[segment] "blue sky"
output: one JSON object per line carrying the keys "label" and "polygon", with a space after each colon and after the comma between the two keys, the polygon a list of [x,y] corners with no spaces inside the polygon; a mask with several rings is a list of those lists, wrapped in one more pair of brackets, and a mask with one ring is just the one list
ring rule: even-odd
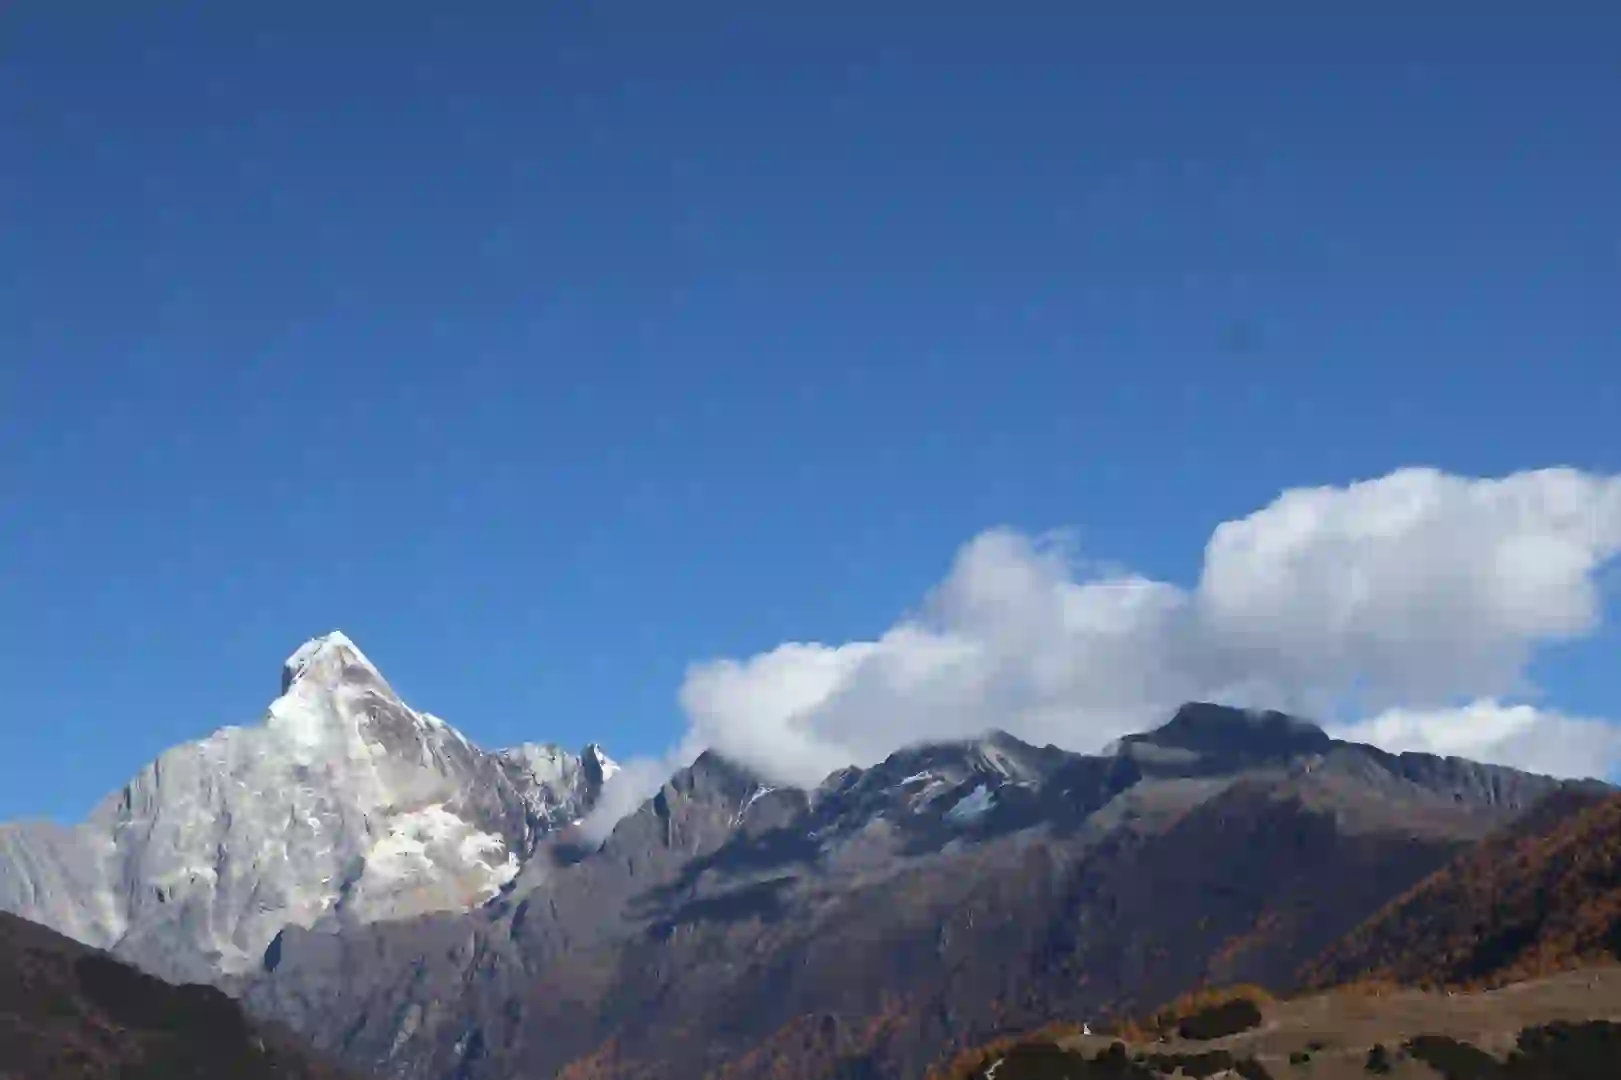
{"label": "blue sky", "polygon": [[[451,16],[408,3],[372,18],[353,5],[19,3],[0,10],[0,814],[74,818],[165,746],[262,713],[285,655],[307,636],[342,626],[408,696],[486,743],[600,740],[621,756],[661,753],[685,728],[678,697],[689,664],[801,642],[878,636],[947,575],[958,547],[988,528],[1070,529],[1084,554],[1192,587],[1212,529],[1302,485],[1339,485],[1416,463],[1479,478],[1548,465],[1621,472],[1621,138],[1621,9],[1609,3],[1502,6],[1369,4],[1335,14],[1286,5],[1008,3],[511,3]],[[1534,676],[1563,710],[1621,716],[1612,632],[1539,653]]]}

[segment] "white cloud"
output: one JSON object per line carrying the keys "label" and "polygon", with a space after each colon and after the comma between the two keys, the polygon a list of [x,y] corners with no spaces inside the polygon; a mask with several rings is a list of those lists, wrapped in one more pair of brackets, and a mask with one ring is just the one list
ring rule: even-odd
{"label": "white cloud", "polygon": [[1621,549],[1621,479],[1557,470],[1518,473],[1499,480],[1472,480],[1418,468],[1346,487],[1291,490],[1256,515],[1219,526],[1208,544],[1196,599],[1214,637],[1239,652],[1239,662],[1295,689],[1342,691],[1353,679],[1389,704],[1519,691],[1530,652],[1538,644],[1581,636],[1595,627],[1601,611],[1595,572]]}
{"label": "white cloud", "polygon": [[1293,489],[1250,516],[1220,525],[1207,542],[1201,576],[1193,588],[1078,565],[1060,537],[1033,538],[1004,528],[987,532],[965,544],[945,580],[911,613],[877,639],[843,644],[789,643],[743,660],[716,660],[691,667],[680,695],[690,726],[677,760],[711,746],[782,781],[809,785],[842,765],[872,763],[911,741],[974,735],[997,726],[1031,741],[1086,751],[1161,722],[1181,703],[1195,698],[1288,708],[1325,718],[1381,714],[1358,730],[1388,746],[1460,746],[1476,756],[1560,772],[1586,771],[1621,760],[1611,728],[1498,701],[1504,695],[1530,695],[1526,664],[1537,646],[1590,633],[1602,614],[1598,572],[1621,551],[1621,479],[1562,469],[1518,473],[1499,479],[1469,479],[1429,469],[1406,469],[1344,488]]}
{"label": "white cloud", "polygon": [[672,772],[692,759],[680,760],[670,757],[665,760],[637,758],[624,762],[605,782],[594,806],[580,824],[583,840],[592,845],[601,844],[620,820],[634,811],[655,794]]}

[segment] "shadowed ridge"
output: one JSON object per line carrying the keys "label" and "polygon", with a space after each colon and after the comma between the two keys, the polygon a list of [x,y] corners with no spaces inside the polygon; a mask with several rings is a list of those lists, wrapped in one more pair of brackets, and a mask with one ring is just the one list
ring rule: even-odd
{"label": "shadowed ridge", "polygon": [[226,1076],[238,1080],[357,1080],[358,1075],[321,1059],[278,1026],[250,1021],[235,1001],[212,986],[169,984],[36,924],[5,913],[0,915],[0,1074],[38,1080],[204,1080]]}

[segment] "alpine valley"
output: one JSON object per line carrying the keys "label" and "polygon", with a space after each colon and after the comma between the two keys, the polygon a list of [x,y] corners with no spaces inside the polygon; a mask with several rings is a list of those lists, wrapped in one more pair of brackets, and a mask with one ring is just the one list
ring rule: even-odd
{"label": "alpine valley", "polygon": [[1346,967],[1355,931],[1423,881],[1530,820],[1586,812],[1611,790],[1467,761],[1340,742],[1301,718],[1194,702],[1098,756],[1028,745],[1006,734],[905,748],[873,767],[839,770],[811,791],[775,785],[707,751],[595,843],[580,828],[617,768],[600,747],[481,750],[442,720],[407,706],[352,641],[334,632],[296,650],[264,720],[168,750],[73,828],[33,822],[0,826],[0,908],[169,982],[207,983],[239,1000],[254,1022],[293,1032],[355,1073],[405,1080],[521,1080],[525,1078],[915,1078],[957,1050],[1053,1020],[1141,1012],[1200,986],[1254,982],[1283,993],[1319,984],[1324,963]]}

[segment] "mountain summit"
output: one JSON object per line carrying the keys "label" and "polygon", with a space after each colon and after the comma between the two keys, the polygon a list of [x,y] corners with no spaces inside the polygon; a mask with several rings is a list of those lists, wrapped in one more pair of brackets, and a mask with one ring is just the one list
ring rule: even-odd
{"label": "mountain summit", "polygon": [[0,910],[9,910],[173,978],[203,980],[256,967],[272,939],[287,925],[352,924],[432,912],[469,910],[497,896],[542,835],[585,815],[616,765],[594,744],[579,755],[545,744],[486,753],[438,717],[408,708],[355,643],[338,631],[300,645],[282,666],[280,693],[259,725],[223,728],[204,739],[169,749],[98,807],[86,823],[72,830],[37,824],[0,826]]}
{"label": "mountain summit", "polygon": [[1204,702],[1191,702],[1180,707],[1169,721],[1147,733],[1125,737],[1124,745],[1145,744],[1203,755],[1216,755],[1231,764],[1272,760],[1280,761],[1300,756],[1326,753],[1335,743],[1322,728],[1306,720],[1274,710],[1251,710]]}
{"label": "mountain summit", "polygon": [[381,674],[346,634],[336,630],[305,642],[284,662],[281,683],[281,692],[284,696],[295,684],[308,679],[315,683],[334,686],[346,677],[360,677],[382,682]]}

